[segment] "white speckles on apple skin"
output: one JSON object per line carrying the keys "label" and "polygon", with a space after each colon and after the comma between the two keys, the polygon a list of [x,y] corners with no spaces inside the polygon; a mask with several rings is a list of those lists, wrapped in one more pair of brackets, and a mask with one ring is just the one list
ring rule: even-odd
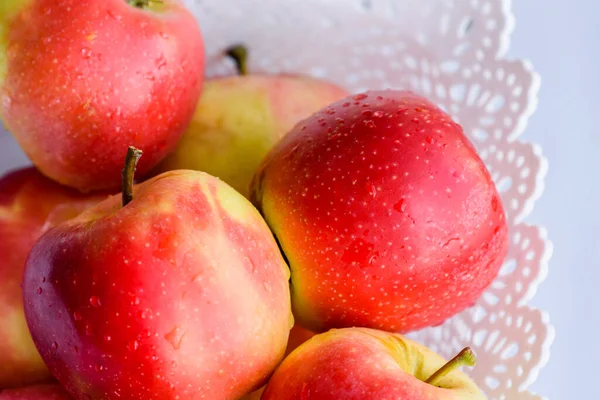
{"label": "white speckles on apple skin", "polygon": [[[300,323],[315,330],[357,325],[406,331],[437,324],[473,303],[497,273],[506,251],[506,225],[497,193],[489,174],[457,124],[426,100],[408,93],[388,91],[363,95],[334,104],[335,114],[320,112],[302,122],[280,142],[264,161],[255,178],[254,200],[279,240],[291,266],[293,306]],[[374,123],[362,124],[365,119]]]}

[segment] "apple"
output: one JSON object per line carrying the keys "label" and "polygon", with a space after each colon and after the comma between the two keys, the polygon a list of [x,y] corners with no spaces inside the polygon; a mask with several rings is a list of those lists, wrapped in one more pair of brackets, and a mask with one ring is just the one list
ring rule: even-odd
{"label": "apple", "polygon": [[298,323],[314,331],[360,326],[402,333],[438,324],[474,303],[495,277],[507,252],[508,236],[503,206],[490,175],[460,126],[441,110],[424,98],[410,92],[388,90],[358,94],[328,106],[300,123],[273,148],[257,172],[252,187],[252,200],[261,211],[279,241],[291,268],[292,304]]}
{"label": "apple", "polygon": [[228,51],[238,64],[241,76],[225,77],[208,80],[190,125],[173,153],[168,156],[158,168],[158,172],[180,169],[190,169],[203,171],[220,178],[244,195],[248,197],[250,181],[261,161],[274,144],[297,123],[323,107],[346,96],[348,92],[333,84],[319,79],[297,75],[283,75],[247,74],[246,67],[246,52],[244,47],[235,46]]}
{"label": "apple", "polygon": [[15,389],[0,391],[0,400],[69,400],[71,399],[65,391],[59,385],[53,384],[48,384]]}
{"label": "apple", "polygon": [[363,400],[367,399],[392,400],[485,400],[484,396],[473,381],[464,373],[456,369],[462,365],[475,365],[475,355],[467,348],[448,363],[441,357],[424,346],[396,334],[364,328],[337,329],[315,336],[288,356],[277,369],[270,380],[261,398],[263,400]]}
{"label": "apple", "polygon": [[208,393],[211,400],[236,400],[261,386],[283,358],[289,331],[293,323],[288,280],[289,270],[267,225],[249,201],[217,178],[198,171],[171,171],[132,187],[134,165],[140,151],[130,149],[123,175],[123,194],[109,199],[45,233],[34,246],[27,260],[23,285],[25,313],[34,342],[53,375],[76,400],[113,398],[134,399],[197,399]]}
{"label": "apple", "polygon": [[317,334],[316,333],[305,328],[298,324],[295,324],[292,328],[289,335],[285,356],[291,354],[294,350],[307,341]]}
{"label": "apple", "polygon": [[119,172],[122,166],[122,149],[133,144],[146,152],[139,168],[141,175],[150,170],[173,149],[189,123],[200,95],[204,69],[204,51],[202,38],[195,19],[178,0],[62,0],[2,0],[0,7],[0,118],[36,166],[47,176],[61,183],[84,191],[119,188]]}
{"label": "apple", "polygon": [[100,201],[103,195],[97,194],[85,196],[74,190],[60,185],[48,179],[33,168],[27,168],[8,173],[0,179],[0,322],[0,348],[0,388],[13,387],[31,384],[43,381],[50,377],[46,367],[38,353],[29,334],[23,310],[22,293],[20,286],[27,256],[37,239],[51,226],[76,215],[84,209]]}
{"label": "apple", "polygon": [[260,400],[263,393],[266,387],[267,386],[264,386],[259,389],[256,390],[245,396],[244,396],[239,400]]}
{"label": "apple", "polygon": [[[296,323],[292,328],[290,332],[284,358],[290,354],[297,348],[315,335],[315,333],[302,327]],[[260,400],[261,396],[265,389],[265,385],[259,389],[242,398],[241,400]]]}

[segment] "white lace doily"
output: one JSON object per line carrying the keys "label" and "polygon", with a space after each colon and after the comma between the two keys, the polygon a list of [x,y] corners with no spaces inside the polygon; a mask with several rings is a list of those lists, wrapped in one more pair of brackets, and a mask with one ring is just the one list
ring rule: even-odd
{"label": "white lace doily", "polygon": [[526,61],[504,59],[514,21],[507,0],[186,0],[200,21],[207,45],[208,75],[213,76],[231,74],[234,66],[222,56],[223,48],[242,41],[251,49],[250,72],[309,74],[336,82],[354,92],[370,89],[409,88],[432,99],[456,117],[468,133],[491,172],[503,198],[512,239],[508,257],[498,277],[476,305],[440,326],[415,333],[410,336],[448,357],[469,344],[478,354],[478,366],[470,373],[491,399],[530,400],[542,398],[526,391],[548,359],[553,332],[546,313],[527,305],[546,273],[552,247],[543,229],[522,222],[542,192],[547,165],[538,146],[517,140],[536,106],[539,78]]}

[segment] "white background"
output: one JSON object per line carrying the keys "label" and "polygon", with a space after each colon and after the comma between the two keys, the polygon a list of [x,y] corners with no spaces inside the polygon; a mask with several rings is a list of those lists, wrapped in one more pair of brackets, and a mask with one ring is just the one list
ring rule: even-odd
{"label": "white background", "polygon": [[[523,139],[540,143],[550,163],[545,192],[528,221],[546,226],[555,249],[550,265],[550,273],[533,301],[534,305],[549,311],[552,322],[556,328],[556,337],[549,364],[542,370],[532,389],[554,400],[600,400],[600,224],[600,127],[600,5],[600,0],[513,0],[517,26],[512,38],[510,57],[529,59],[543,78],[538,110],[532,118]],[[27,162],[15,143],[4,132],[0,132],[0,171]]]}
{"label": "white background", "polygon": [[517,24],[512,39],[509,57],[530,59],[542,78],[538,110],[531,119],[523,139],[540,143],[550,164],[545,191],[528,221],[545,225],[554,244],[554,252],[550,265],[549,275],[532,302],[535,306],[549,310],[551,321],[556,327],[556,337],[549,364],[541,371],[533,390],[545,395],[551,400],[600,400],[600,262],[600,58],[600,0],[512,0]]}

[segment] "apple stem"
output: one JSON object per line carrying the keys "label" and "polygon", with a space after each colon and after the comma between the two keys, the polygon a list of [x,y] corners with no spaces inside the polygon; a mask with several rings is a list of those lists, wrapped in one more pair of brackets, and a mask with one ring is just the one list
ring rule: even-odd
{"label": "apple stem", "polygon": [[135,173],[137,164],[143,153],[142,151],[131,146],[128,149],[125,161],[125,165],[122,171],[122,206],[124,207],[130,203],[133,199],[133,186]]}
{"label": "apple stem", "polygon": [[469,347],[466,347],[452,359],[440,368],[428,378],[425,382],[435,386],[439,383],[442,378],[457,368],[464,366],[469,366],[473,367],[476,363],[476,356]]}
{"label": "apple stem", "polygon": [[241,44],[239,44],[231,47],[226,50],[225,54],[231,58],[232,58],[236,65],[237,70],[240,75],[244,76],[248,74],[247,66],[248,56],[248,51],[247,47]]}

